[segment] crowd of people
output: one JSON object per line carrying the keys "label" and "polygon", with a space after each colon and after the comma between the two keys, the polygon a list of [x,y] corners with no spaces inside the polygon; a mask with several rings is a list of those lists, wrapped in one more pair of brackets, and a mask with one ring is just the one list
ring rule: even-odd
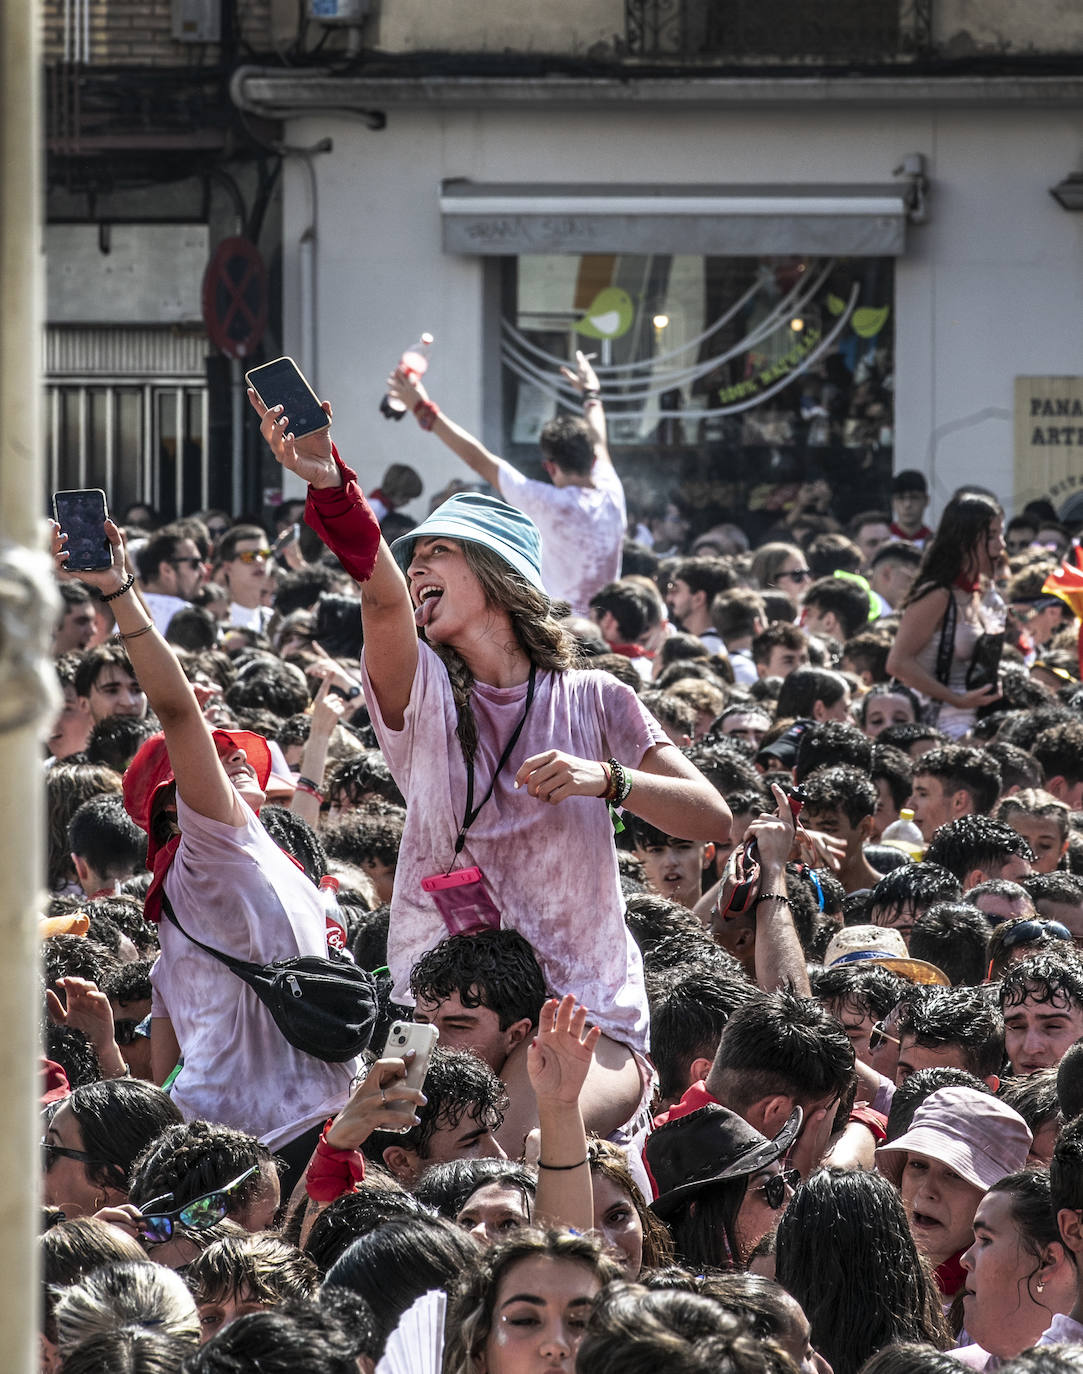
{"label": "crowd of people", "polygon": [[[564,374],[583,404],[541,431],[542,481],[489,452],[400,368],[388,391],[469,470],[412,520],[421,479],[396,463],[367,497],[328,428],[295,438],[283,409],[248,395],[272,455],[308,487],[269,522],[210,510],[162,523],[144,506],[105,523],[106,567],[69,571],[64,530],[51,535],[62,607],[53,642],[63,705],[47,736],[48,889],[42,934],[42,1370],[163,1374],[402,1371],[418,1374],[699,1374],[943,1374],[968,1368],[1030,1374],[1083,1370],[1083,694],[1076,612],[1057,575],[1079,557],[1073,535],[1042,502],[1006,520],[995,496],[978,485],[954,492],[930,529],[925,476],[898,471],[886,504],[840,524],[801,486],[755,548],[739,525],[705,527],[668,494],[632,510],[608,451],[604,409],[591,360],[580,353]],[[296,959],[361,970],[363,1048],[334,1053],[296,1039],[237,969]]]}

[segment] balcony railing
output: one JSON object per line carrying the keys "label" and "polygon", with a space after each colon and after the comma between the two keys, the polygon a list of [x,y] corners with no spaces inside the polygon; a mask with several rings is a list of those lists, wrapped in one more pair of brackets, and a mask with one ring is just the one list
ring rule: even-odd
{"label": "balcony railing", "polygon": [[626,0],[626,37],[630,56],[652,60],[708,61],[729,66],[775,62],[804,65],[908,61],[930,51],[933,0]]}
{"label": "balcony railing", "polygon": [[223,75],[207,70],[90,66],[79,64],[59,64],[45,68],[46,124],[49,151],[55,155],[81,156],[139,150],[156,151],[221,146],[232,115]]}

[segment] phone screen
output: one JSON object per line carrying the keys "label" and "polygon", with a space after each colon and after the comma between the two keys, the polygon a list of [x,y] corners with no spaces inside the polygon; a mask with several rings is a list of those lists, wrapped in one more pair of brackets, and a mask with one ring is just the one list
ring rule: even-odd
{"label": "phone screen", "polygon": [[107,512],[105,493],[98,488],[55,492],[53,498],[55,518],[68,539],[65,548],[70,555],[66,567],[72,571],[87,571],[108,568],[112,560],[110,546],[103,530]]}
{"label": "phone screen", "polygon": [[267,408],[283,405],[283,414],[289,419],[288,431],[299,437],[326,429],[330,423],[308,383],[292,359],[284,356],[246,373],[246,378]]}

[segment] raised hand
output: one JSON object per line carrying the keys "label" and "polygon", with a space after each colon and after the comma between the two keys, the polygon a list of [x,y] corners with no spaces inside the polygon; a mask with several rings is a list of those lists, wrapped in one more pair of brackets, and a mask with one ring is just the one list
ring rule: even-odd
{"label": "raised hand", "polygon": [[562,365],[561,372],[564,378],[581,393],[590,391],[598,392],[600,388],[597,375],[590,361],[595,355],[587,355],[578,349],[575,356],[576,362],[576,367],[574,371],[568,367]]}
{"label": "raised hand", "polygon": [[577,1103],[594,1055],[594,1051],[602,1032],[598,1025],[586,1030],[587,1009],[578,1005],[573,994],[568,994],[558,1002],[555,998],[547,1001],[541,1010],[538,1032],[527,1054],[527,1069],[537,1101],[573,1105]]}
{"label": "raised hand", "polygon": [[[427,1100],[421,1091],[408,1086],[406,1082],[407,1063],[405,1058],[390,1057],[374,1062],[354,1089],[346,1105],[336,1117],[327,1136],[327,1143],[337,1149],[356,1149],[375,1129],[398,1130],[408,1121],[412,1125],[417,1123],[416,1115],[404,1116],[403,1106],[421,1107]],[[407,1058],[413,1057],[414,1051],[409,1051]]]}
{"label": "raised hand", "polygon": [[346,711],[347,703],[341,695],[329,695],[332,687],[346,682],[345,678],[338,674],[328,673],[323,679],[312,704],[310,720],[310,739],[313,734],[319,738],[329,740]]}
{"label": "raised hand", "polygon": [[104,1078],[122,1077],[127,1068],[115,1039],[114,1017],[107,996],[91,981],[73,976],[57,979],[57,986],[64,994],[64,1003],[50,988],[46,992],[46,1009],[49,1017],[56,1025],[65,1025],[84,1033],[93,1048]]}
{"label": "raised hand", "polygon": [[[278,462],[313,487],[328,488],[342,485],[341,478],[332,455],[330,430],[323,430],[295,439],[289,428],[289,417],[284,414],[282,405],[267,408],[253,389],[249,388],[247,394],[250,403],[260,418],[260,432]],[[332,410],[329,402],[321,402],[321,406],[328,418],[332,419]]]}
{"label": "raised hand", "polygon": [[418,403],[429,399],[426,391],[418,377],[398,366],[387,379],[388,394],[402,403],[410,413],[413,413]]}
{"label": "raised hand", "polygon": [[65,548],[68,538],[56,521],[51,520],[51,550],[57,575],[63,580],[77,580],[94,587],[105,595],[115,591],[124,584],[131,570],[127,560],[123,539],[117,526],[112,520],[107,518],[104,523],[104,532],[110,545],[111,561],[109,568],[96,570],[80,570],[76,576],[66,571],[66,565],[69,555]]}
{"label": "raised hand", "polygon": [[789,802],[785,794],[776,784],[772,788],[776,806],[776,816],[758,816],[746,829],[746,838],[756,838],[761,863],[766,866],[784,867],[794,845],[796,828]]}

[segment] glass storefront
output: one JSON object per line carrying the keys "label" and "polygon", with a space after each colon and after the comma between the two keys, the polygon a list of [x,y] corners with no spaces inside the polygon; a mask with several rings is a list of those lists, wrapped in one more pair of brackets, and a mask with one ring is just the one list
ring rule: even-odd
{"label": "glass storefront", "polygon": [[574,394],[560,379],[559,366],[579,348],[594,354],[606,407],[613,458],[625,479],[631,517],[676,500],[697,532],[723,521],[735,521],[757,540],[793,508],[829,508],[842,520],[861,510],[887,507],[893,448],[893,258],[524,255],[503,260],[501,339],[505,457],[526,470],[539,472],[537,438],[542,425],[563,406],[577,411]]}

